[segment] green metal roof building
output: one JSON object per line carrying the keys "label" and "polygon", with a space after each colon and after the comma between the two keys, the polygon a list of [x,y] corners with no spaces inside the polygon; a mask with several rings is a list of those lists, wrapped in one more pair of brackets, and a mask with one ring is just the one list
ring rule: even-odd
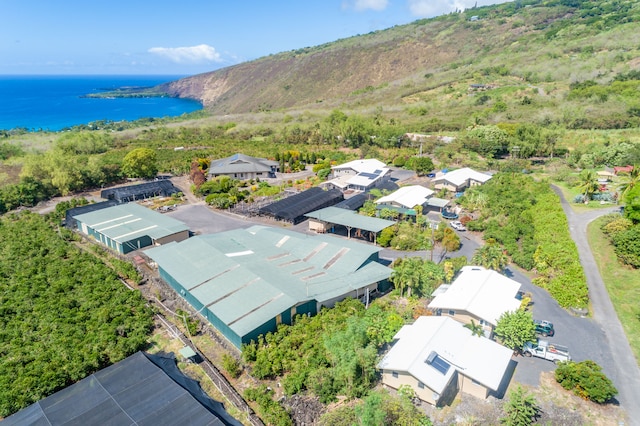
{"label": "green metal roof building", "polygon": [[146,254],[157,263],[161,278],[168,283],[232,343],[238,348],[263,334],[275,330],[280,323],[290,324],[297,314],[315,315],[322,306],[331,307],[337,302],[347,297],[361,298],[371,291],[385,290],[392,270],[377,261],[380,248],[330,236],[313,236],[277,228],[255,226],[250,228],[194,237],[179,243],[174,243],[148,250]]}
{"label": "green metal roof building", "polygon": [[135,203],[122,204],[83,214],[72,217],[77,223],[77,228],[87,235],[94,238],[108,247],[123,254],[152,245],[160,245],[176,241],[181,241],[189,238],[189,228],[182,222],[154,211]]}

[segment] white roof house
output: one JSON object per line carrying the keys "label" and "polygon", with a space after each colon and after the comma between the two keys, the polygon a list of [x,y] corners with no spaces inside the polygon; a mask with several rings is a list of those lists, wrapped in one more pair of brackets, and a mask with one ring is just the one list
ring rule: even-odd
{"label": "white roof house", "polygon": [[475,185],[483,184],[489,180],[492,176],[484,173],[478,172],[470,168],[466,167],[445,173],[438,173],[432,181],[436,189],[446,188],[453,190],[458,190]]}
{"label": "white roof house", "polygon": [[[379,363],[378,368],[383,370],[383,382],[388,385],[394,387],[393,378],[407,373],[402,384],[412,385],[411,379],[415,379],[417,395],[426,394],[426,401],[438,405],[439,400],[453,388],[461,388],[463,392],[478,395],[478,393],[465,379],[484,390],[479,395],[487,395],[490,390],[497,391],[500,387],[512,357],[513,351],[487,338],[475,336],[471,331],[449,317],[421,316],[413,324],[403,326],[394,337],[397,341]],[[464,377],[454,378],[456,373]],[[458,386],[453,385],[457,380]]]}
{"label": "white roof house", "polygon": [[405,186],[400,188],[391,194],[382,197],[375,201],[378,204],[386,204],[404,208],[411,209],[417,205],[423,206],[434,193],[434,191],[419,185],[411,185],[409,186]]}
{"label": "white roof house", "polygon": [[332,173],[333,179],[321,184],[322,187],[339,189],[343,191],[349,190],[364,191],[375,187],[387,181],[389,177],[389,170],[384,163],[376,159],[363,159],[359,160],[355,160],[340,165],[332,166]]}
{"label": "white roof house", "polygon": [[516,311],[520,306],[521,302],[516,297],[521,285],[517,282],[495,271],[478,266],[464,266],[458,276],[445,292],[436,290],[437,294],[431,302],[428,307],[439,312],[443,315],[460,316],[461,321],[466,323],[469,317],[475,317],[495,326],[501,315],[506,312]]}
{"label": "white roof house", "polygon": [[376,159],[358,159],[340,165],[332,166],[333,175],[337,175],[345,173],[353,174],[364,173],[373,173],[377,170],[381,170],[386,168],[386,164]]}

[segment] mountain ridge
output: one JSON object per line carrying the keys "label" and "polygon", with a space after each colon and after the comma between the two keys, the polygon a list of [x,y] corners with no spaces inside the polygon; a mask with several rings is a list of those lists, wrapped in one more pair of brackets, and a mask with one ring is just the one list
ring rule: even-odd
{"label": "mountain ridge", "polygon": [[[639,2],[614,0],[599,2],[572,0],[515,2],[478,8],[394,27],[325,44],[277,54],[164,84],[157,89],[172,96],[197,99],[213,114],[247,113],[318,106],[406,104],[406,96],[457,82],[488,82],[491,73],[530,83],[540,81],[568,87],[570,83],[594,77],[604,80],[623,70],[638,67],[639,63],[624,59],[596,69],[563,69],[572,66],[573,57],[583,55],[587,45],[592,56],[605,55],[607,50],[625,52],[637,51],[640,43],[625,45],[621,42],[629,38],[627,24],[638,21],[640,14]],[[615,46],[607,46],[606,39],[609,32],[624,32]]]}

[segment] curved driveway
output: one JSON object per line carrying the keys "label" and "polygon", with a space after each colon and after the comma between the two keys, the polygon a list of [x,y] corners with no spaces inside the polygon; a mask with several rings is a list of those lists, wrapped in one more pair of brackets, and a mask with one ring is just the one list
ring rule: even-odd
{"label": "curved driveway", "polygon": [[608,373],[619,393],[618,400],[625,410],[628,418],[632,424],[640,424],[640,371],[637,363],[604,284],[587,240],[587,225],[595,219],[603,215],[616,211],[619,208],[611,208],[591,211],[579,214],[574,212],[558,187],[553,186],[554,190],[559,196],[569,224],[570,234],[577,247],[588,285],[590,298],[593,309],[593,318],[601,327],[607,344],[611,350],[614,371]]}
{"label": "curved driveway", "polygon": [[[618,318],[609,297],[587,241],[586,230],[588,223],[600,216],[617,210],[617,208],[601,209],[578,214],[574,212],[558,188],[554,188],[560,197],[569,225],[571,236],[575,242],[586,277],[593,310],[593,318],[582,318],[571,315],[551,298],[546,291],[531,284],[531,280],[515,268],[507,268],[506,274],[523,285],[522,289],[533,293],[535,303],[533,307],[534,314],[539,318],[552,319],[556,324],[557,334],[553,340],[564,344],[568,344],[576,361],[592,359],[602,366],[605,373],[613,382],[619,392],[618,399],[626,412],[631,424],[639,424],[640,414],[640,371]],[[175,211],[167,214],[190,225],[193,232],[205,234],[219,232],[231,229],[244,228],[257,224],[255,220],[250,220],[236,216],[213,211],[201,203],[181,206]],[[516,380],[528,384],[537,385],[540,371],[551,371],[556,367],[551,363],[536,359],[518,358],[522,368],[516,369]],[[442,261],[446,255],[471,257],[480,244],[465,233],[458,233],[462,240],[461,251],[449,254],[438,248],[433,253],[434,261]],[[406,252],[383,249],[379,256],[390,261],[396,258],[407,256]],[[289,228],[301,232],[309,232],[306,223]],[[411,256],[431,257],[430,251],[412,252]]]}

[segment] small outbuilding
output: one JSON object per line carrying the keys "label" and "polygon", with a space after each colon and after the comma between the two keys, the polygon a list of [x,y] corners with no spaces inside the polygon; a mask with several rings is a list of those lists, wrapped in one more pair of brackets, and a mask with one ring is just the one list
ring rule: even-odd
{"label": "small outbuilding", "polygon": [[395,225],[395,222],[383,219],[361,215],[354,211],[336,207],[328,207],[304,215],[309,218],[309,230],[319,233],[323,233],[332,232],[336,225],[346,227],[348,239],[352,237],[352,232],[355,228],[355,236],[369,240],[375,244],[379,232],[388,227]]}
{"label": "small outbuilding", "polygon": [[134,203],[127,203],[114,206],[86,213],[73,216],[77,229],[119,253],[124,254],[153,245],[161,245],[170,242],[182,241],[190,237],[189,228],[182,222]]}

